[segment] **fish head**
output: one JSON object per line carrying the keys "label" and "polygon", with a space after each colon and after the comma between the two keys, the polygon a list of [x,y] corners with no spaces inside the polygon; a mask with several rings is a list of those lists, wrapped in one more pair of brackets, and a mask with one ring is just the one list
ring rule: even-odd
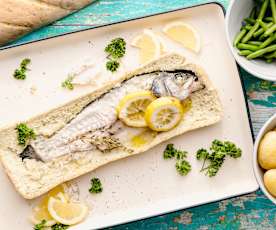
{"label": "fish head", "polygon": [[194,72],[185,70],[179,70],[175,71],[172,71],[160,72],[156,78],[154,78],[151,88],[152,92],[156,97],[169,96],[175,97],[179,99],[180,100],[184,100],[188,97],[189,97],[191,93],[204,88],[204,87],[203,83],[202,83]]}

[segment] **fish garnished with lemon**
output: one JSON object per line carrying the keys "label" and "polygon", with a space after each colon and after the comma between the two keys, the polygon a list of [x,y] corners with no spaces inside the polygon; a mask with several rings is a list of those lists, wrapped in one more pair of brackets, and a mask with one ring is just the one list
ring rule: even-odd
{"label": "fish garnished with lemon", "polygon": [[148,127],[155,131],[167,131],[175,127],[181,120],[183,118],[184,110],[180,100],[174,97],[163,97],[157,98],[153,95],[151,91],[141,91],[126,95],[120,102],[117,108],[118,116],[126,125],[134,127]]}

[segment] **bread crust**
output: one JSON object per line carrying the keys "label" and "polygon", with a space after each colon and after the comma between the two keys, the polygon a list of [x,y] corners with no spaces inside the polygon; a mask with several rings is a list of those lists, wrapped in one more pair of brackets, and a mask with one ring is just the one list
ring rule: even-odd
{"label": "bread crust", "polygon": [[186,113],[185,117],[176,128],[167,132],[158,133],[156,138],[151,142],[136,149],[132,153],[122,150],[115,149],[108,153],[104,154],[97,150],[94,150],[87,153],[75,153],[74,157],[66,155],[45,163],[31,159],[22,160],[18,155],[23,150],[22,147],[17,145],[16,133],[15,128],[16,124],[0,130],[0,158],[7,174],[18,192],[26,199],[31,199],[39,196],[61,183],[71,180],[108,163],[133,155],[142,153],[159,144],[171,138],[192,130],[202,127],[211,125],[221,120],[222,114],[222,107],[217,92],[212,85],[204,71],[198,66],[191,64],[186,64],[185,58],[177,54],[170,54],[162,57],[143,66],[132,72],[128,73],[113,81],[108,83],[101,88],[73,101],[26,121],[27,125],[34,129],[36,133],[42,133],[45,128],[50,128],[54,132],[61,128],[60,124],[65,124],[72,119],[89,103],[104,93],[109,91],[113,86],[136,75],[157,70],[171,70],[184,68],[194,71],[202,80],[206,86],[203,90],[193,93],[191,97],[193,104],[192,108]]}
{"label": "bread crust", "polygon": [[80,0],[76,1],[72,0],[40,0],[36,1],[30,0],[0,0],[0,45],[11,41],[31,31],[40,27],[48,24],[52,22],[86,6],[95,0]]}

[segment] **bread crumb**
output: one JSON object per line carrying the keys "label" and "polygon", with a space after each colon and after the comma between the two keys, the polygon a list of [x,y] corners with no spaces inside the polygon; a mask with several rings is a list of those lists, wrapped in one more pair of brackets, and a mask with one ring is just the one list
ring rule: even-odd
{"label": "bread crumb", "polygon": [[36,92],[37,90],[37,87],[33,85],[32,87],[31,85],[30,92],[33,96]]}

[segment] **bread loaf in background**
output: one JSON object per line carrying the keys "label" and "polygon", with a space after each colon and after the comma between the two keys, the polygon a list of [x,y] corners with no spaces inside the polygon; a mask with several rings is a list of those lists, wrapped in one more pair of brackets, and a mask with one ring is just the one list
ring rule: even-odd
{"label": "bread loaf in background", "polygon": [[91,3],[96,0],[0,0],[0,45],[10,42],[27,33],[42,26],[46,25],[52,22],[76,11]]}

